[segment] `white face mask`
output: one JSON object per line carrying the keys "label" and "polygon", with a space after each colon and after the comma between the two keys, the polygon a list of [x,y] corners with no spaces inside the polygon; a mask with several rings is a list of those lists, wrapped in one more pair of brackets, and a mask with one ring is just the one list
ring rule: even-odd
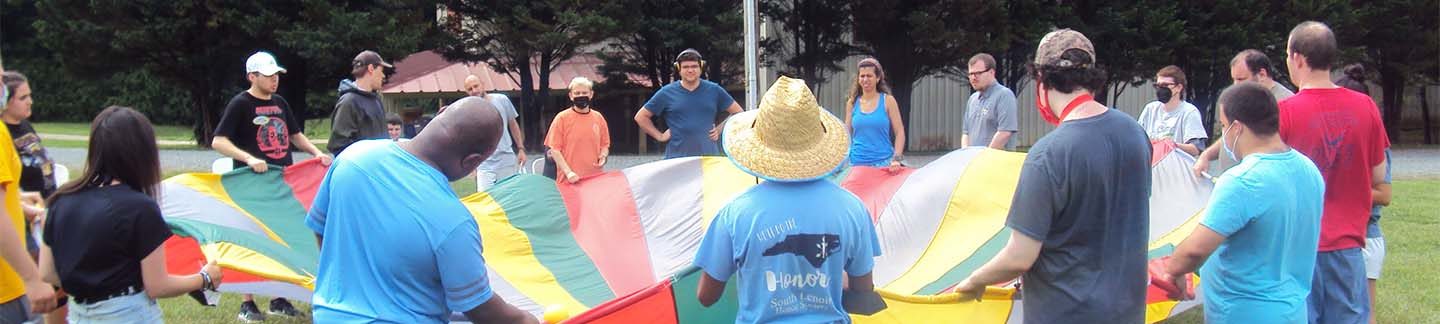
{"label": "white face mask", "polygon": [[[1229,131],[1229,127],[1227,127],[1224,133],[1225,141],[1222,141],[1222,148],[1233,161],[1240,161],[1231,147],[1235,145],[1228,144],[1230,143],[1230,138],[1234,138],[1234,142],[1238,145],[1239,135],[1233,133]],[[1233,122],[1231,126],[1236,125]]]}

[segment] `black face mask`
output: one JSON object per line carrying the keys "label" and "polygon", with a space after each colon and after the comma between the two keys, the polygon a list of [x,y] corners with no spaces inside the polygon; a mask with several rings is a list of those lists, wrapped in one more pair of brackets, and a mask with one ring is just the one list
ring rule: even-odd
{"label": "black face mask", "polygon": [[582,96],[578,97],[572,98],[572,102],[575,107],[585,109],[589,108],[591,104],[591,99],[587,96]]}
{"label": "black face mask", "polygon": [[1162,103],[1168,103],[1172,98],[1172,92],[1170,88],[1166,87],[1156,87],[1156,96],[1158,101]]}

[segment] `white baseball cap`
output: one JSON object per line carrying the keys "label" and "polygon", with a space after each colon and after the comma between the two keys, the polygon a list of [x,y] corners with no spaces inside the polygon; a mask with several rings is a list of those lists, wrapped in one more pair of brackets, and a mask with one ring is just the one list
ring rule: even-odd
{"label": "white baseball cap", "polygon": [[279,66],[274,56],[267,52],[262,51],[252,55],[247,59],[246,66],[247,73],[260,73],[266,76],[271,76],[277,73],[284,73],[287,71],[283,67]]}

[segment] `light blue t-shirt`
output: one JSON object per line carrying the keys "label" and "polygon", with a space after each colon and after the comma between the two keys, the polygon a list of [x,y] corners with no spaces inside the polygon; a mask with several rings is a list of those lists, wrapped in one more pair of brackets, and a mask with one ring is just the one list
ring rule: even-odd
{"label": "light blue t-shirt", "polygon": [[1324,181],[1314,163],[1296,150],[1281,153],[1248,155],[1235,167],[1225,172],[1218,180],[1201,224],[1226,238],[1200,270],[1206,320],[1212,323],[1303,323],[1307,321],[1307,297],[1310,293],[1319,237],[1325,186]]}
{"label": "light blue t-shirt", "polygon": [[707,80],[699,80],[699,86],[692,91],[683,87],[680,81],[676,81],[663,87],[653,95],[643,108],[654,114],[663,117],[671,132],[671,137],[666,146],[665,159],[694,156],[717,156],[722,154],[717,143],[709,139],[709,131],[715,127],[718,113],[730,107],[735,101],[725,89],[717,84]]}
{"label": "light blue t-shirt", "polygon": [[718,212],[705,235],[694,262],[712,278],[727,281],[736,273],[739,305],[736,323],[830,323],[851,321],[841,305],[843,277],[869,275],[880,250],[871,218],[862,203],[857,197],[830,181],[819,180],[799,183],[767,182],[755,186],[734,199]]}
{"label": "light blue t-shirt", "polygon": [[456,196],[442,173],[404,150],[390,140],[359,141],[346,150],[346,154],[335,160],[321,184],[306,220],[306,225],[323,238],[314,295],[313,318],[317,323],[444,323],[454,311],[468,311],[489,300],[492,296],[482,255],[477,223]]}

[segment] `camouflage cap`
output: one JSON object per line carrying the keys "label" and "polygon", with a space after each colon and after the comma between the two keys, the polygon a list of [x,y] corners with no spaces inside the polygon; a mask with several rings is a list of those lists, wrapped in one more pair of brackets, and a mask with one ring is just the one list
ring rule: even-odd
{"label": "camouflage cap", "polygon": [[[1080,67],[1095,63],[1095,53],[1093,45],[1088,38],[1079,32],[1069,29],[1059,29],[1051,32],[1044,36],[1040,42],[1035,57],[1034,64],[1042,66],[1073,67]],[[1071,49],[1078,49],[1090,55],[1090,62],[1079,62],[1068,59],[1062,58],[1062,54]]]}

